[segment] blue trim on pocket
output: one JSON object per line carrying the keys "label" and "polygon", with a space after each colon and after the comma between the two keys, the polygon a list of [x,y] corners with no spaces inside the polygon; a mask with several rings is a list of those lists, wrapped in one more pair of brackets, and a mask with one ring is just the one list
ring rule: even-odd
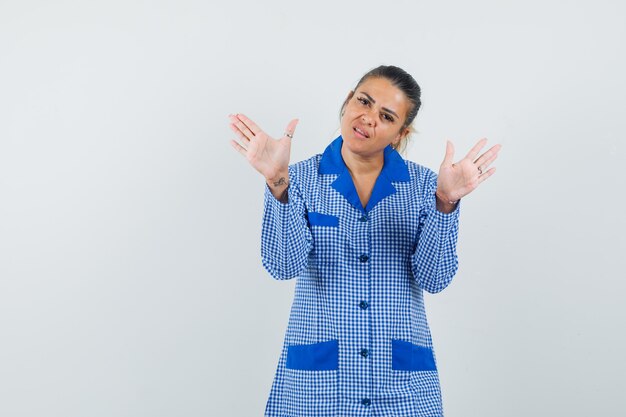
{"label": "blue trim on pocket", "polygon": [[339,219],[337,216],[325,214],[317,212],[308,212],[309,221],[311,225],[326,226],[335,226],[335,227],[339,225]]}
{"label": "blue trim on pocket", "polygon": [[338,370],[338,340],[331,340],[329,341],[303,345],[292,345],[287,347],[287,351],[286,368],[304,370]]}
{"label": "blue trim on pocket", "polygon": [[436,366],[432,350],[430,348],[413,344],[409,342],[397,339],[392,339],[392,370],[417,371],[421,371],[436,370]]}

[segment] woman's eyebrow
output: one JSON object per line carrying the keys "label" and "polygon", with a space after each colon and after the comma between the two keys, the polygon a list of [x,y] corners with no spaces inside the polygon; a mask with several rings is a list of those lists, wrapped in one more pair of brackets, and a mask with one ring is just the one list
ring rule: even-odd
{"label": "woman's eyebrow", "polygon": [[[363,91],[361,91],[361,93],[367,96],[370,101],[374,104],[377,102],[367,93]],[[382,109],[392,114],[398,118],[400,117],[392,110],[384,107]]]}

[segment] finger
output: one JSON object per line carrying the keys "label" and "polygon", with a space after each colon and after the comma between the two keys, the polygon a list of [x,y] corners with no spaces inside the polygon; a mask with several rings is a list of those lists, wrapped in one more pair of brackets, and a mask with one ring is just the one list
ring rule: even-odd
{"label": "finger", "polygon": [[493,167],[491,168],[478,177],[478,184],[482,183],[484,181],[496,172],[496,167]]}
{"label": "finger", "polygon": [[495,152],[489,159],[485,160],[481,163],[477,165],[481,170],[485,170],[498,156],[497,152],[496,154]]}
{"label": "finger", "polygon": [[502,145],[498,144],[493,146],[489,149],[489,150],[482,154],[474,163],[480,166],[486,165],[485,164],[487,160],[488,160],[498,153]]}
{"label": "finger", "polygon": [[454,152],[454,147],[453,143],[449,140],[447,140],[446,147],[446,151],[442,165],[446,166],[451,165],[453,164]]}
{"label": "finger", "polygon": [[230,144],[231,142],[231,146],[241,154],[244,156],[246,156],[246,149],[244,148],[238,143],[234,140],[231,139]]}
{"label": "finger", "polygon": [[487,140],[487,138],[481,138],[468,153],[465,157],[473,161],[475,160],[477,155],[479,152],[484,146]]}
{"label": "finger", "polygon": [[262,131],[253,121],[243,114],[237,114],[236,117],[243,122],[248,129],[255,135],[256,135]]}
{"label": "finger", "polygon": [[296,127],[299,121],[299,119],[293,119],[286,127],[284,136],[288,138],[287,134],[289,134],[293,136]]}
{"label": "finger", "polygon": [[250,140],[252,140],[255,136],[253,132],[249,129],[245,123],[238,118],[233,116],[232,119],[232,125],[238,129],[242,134]]}
{"label": "finger", "polygon": [[237,125],[233,123],[232,122],[229,126],[242,142],[243,143],[249,143],[250,141],[250,139],[243,133],[242,132],[239,127],[235,126]]}

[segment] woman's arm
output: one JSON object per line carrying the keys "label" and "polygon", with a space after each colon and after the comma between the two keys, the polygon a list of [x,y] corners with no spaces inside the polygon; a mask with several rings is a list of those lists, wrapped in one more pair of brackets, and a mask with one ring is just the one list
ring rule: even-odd
{"label": "woman's arm", "polygon": [[458,260],[456,252],[456,244],[458,236],[458,221],[461,198],[474,191],[478,186],[495,172],[495,167],[487,169],[497,157],[501,148],[500,144],[495,145],[479,156],[480,151],[485,145],[488,139],[482,138],[472,148],[463,159],[453,164],[454,150],[453,142],[447,141],[445,156],[437,176],[429,169],[425,193],[425,204],[421,209],[417,248],[411,259],[414,276],[420,286],[428,292],[435,293],[447,288],[458,268]]}
{"label": "woman's arm", "polygon": [[231,144],[265,179],[264,208],[262,227],[261,253],[263,266],[275,279],[288,279],[298,276],[306,266],[308,255],[312,247],[312,236],[306,220],[305,203],[294,175],[295,169],[289,165],[291,141],[298,119],[292,120],[288,125],[283,136],[277,140],[272,138],[250,119],[243,114],[229,115],[231,128],[237,135],[240,141],[231,140]]}
{"label": "woman's arm", "polygon": [[456,246],[458,235],[458,224],[461,201],[456,202],[453,212],[445,213],[438,210],[436,199],[437,177],[432,171],[428,170],[428,179],[425,189],[425,199],[420,211],[420,220],[418,228],[418,239],[416,249],[411,258],[411,264],[414,277],[421,288],[431,293],[436,293],[441,291],[449,285],[458,268],[458,260],[456,250]]}
{"label": "woman's arm", "polygon": [[[263,218],[262,225],[261,254],[263,267],[276,279],[289,279],[299,276],[307,265],[308,257],[313,245],[312,235],[307,222],[305,203],[295,176],[294,167],[290,165],[286,179],[284,175],[275,181],[268,180],[265,185]],[[269,186],[279,181],[282,185]]]}

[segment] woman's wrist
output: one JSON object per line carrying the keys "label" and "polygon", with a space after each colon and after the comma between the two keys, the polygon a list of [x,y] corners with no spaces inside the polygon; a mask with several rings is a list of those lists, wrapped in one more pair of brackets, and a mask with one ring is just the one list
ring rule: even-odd
{"label": "woman's wrist", "polygon": [[435,194],[438,199],[445,203],[451,204],[452,205],[456,205],[456,202],[457,204],[459,200],[453,200],[443,195],[438,191],[440,190],[436,190]]}
{"label": "woman's wrist", "polygon": [[444,196],[440,195],[438,191],[435,192],[436,198],[436,207],[438,211],[445,213],[450,213],[455,210],[459,200],[453,200]]}
{"label": "woman's wrist", "polygon": [[288,192],[287,192],[289,184],[289,175],[288,170],[275,175],[271,178],[266,178],[266,182],[270,190],[276,199],[284,203],[288,203]]}
{"label": "woman's wrist", "polygon": [[288,170],[287,170],[277,173],[276,175],[269,178],[265,178],[267,183],[270,188],[277,188],[275,187],[281,188],[288,185],[289,175],[289,174]]}

